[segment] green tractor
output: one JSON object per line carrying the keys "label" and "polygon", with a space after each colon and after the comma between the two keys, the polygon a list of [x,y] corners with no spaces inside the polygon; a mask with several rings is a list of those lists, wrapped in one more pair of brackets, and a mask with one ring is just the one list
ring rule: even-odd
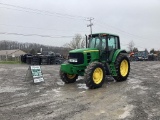
{"label": "green tractor", "polygon": [[121,50],[120,47],[120,42],[119,37],[120,36],[107,33],[100,33],[96,34],[92,34],[87,37],[86,38],[86,48],[82,49],[78,49],[72,50],[69,53],[68,63],[62,64],[61,65],[60,72],[60,76],[63,82],[67,84],[72,83],[74,83],[78,77],[79,76],[84,76],[84,79],[87,87],[91,89],[99,88],[103,85],[105,78],[106,75],[111,75],[117,81],[122,81],[126,80],[129,74],[130,70],[130,64],[129,60],[127,56],[127,52],[125,50]]}

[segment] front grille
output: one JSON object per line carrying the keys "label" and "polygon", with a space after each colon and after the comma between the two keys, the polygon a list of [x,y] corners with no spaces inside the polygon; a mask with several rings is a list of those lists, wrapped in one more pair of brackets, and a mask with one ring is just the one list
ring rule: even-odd
{"label": "front grille", "polygon": [[69,53],[69,58],[77,58],[78,62],[70,62],[68,63],[75,64],[83,64],[84,62],[84,57],[83,53]]}

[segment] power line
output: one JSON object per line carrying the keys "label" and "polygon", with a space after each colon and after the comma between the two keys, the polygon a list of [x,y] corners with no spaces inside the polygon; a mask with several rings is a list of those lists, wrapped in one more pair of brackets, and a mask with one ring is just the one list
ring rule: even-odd
{"label": "power line", "polygon": [[0,32],[0,34],[13,35],[26,36],[35,36],[42,37],[55,38],[73,38],[75,36],[57,36],[59,35],[55,36],[46,35],[34,34],[28,34],[16,33],[12,33],[4,32]]}
{"label": "power line", "polygon": [[[72,17],[82,18],[87,20],[90,21],[90,25],[89,23],[88,28],[89,26],[92,32],[92,27],[93,23],[92,25],[91,20],[95,19],[94,18],[90,18],[81,16],[77,16],[73,15],[65,14],[54,12],[47,11],[36,9],[29,8],[18,6],[12,5],[10,4],[0,3],[2,5],[13,7],[22,9],[34,11],[39,12],[41,12],[37,14],[39,14],[48,13],[46,14],[50,14],[54,15],[52,14],[56,15],[54,14],[62,16],[70,17],[74,18]],[[140,36],[135,35],[120,29],[112,26],[102,22],[100,22],[112,28],[125,33],[130,35],[133,36],[143,39],[147,39]],[[25,12],[29,12],[31,11],[27,11]],[[11,9],[13,8],[8,8]],[[15,10],[17,10],[16,8]]]}
{"label": "power line", "polygon": [[[30,10],[28,11],[24,11],[27,12],[31,12],[31,11],[35,13],[42,14],[50,15],[54,15],[66,17],[74,19],[74,18],[79,19],[81,19],[86,20],[88,17],[79,16],[66,14],[54,12],[47,11],[43,10],[35,9],[24,7],[14,5],[2,3],[0,3],[0,5],[2,5],[16,8],[22,9],[23,10],[14,9],[14,10],[22,11],[25,10]],[[8,9],[12,9],[14,8],[6,8]]]}
{"label": "power line", "polygon": [[[2,8],[12,9],[20,11],[31,12],[31,13],[42,14],[46,15],[51,16],[55,15],[59,17],[63,17],[73,19],[81,19],[85,20],[89,19],[90,23],[88,26],[88,28],[89,26],[92,34],[92,26],[93,24],[91,22],[92,19],[87,17],[79,16],[72,15],[60,13],[47,11],[36,9],[28,8],[14,5],[2,3],[0,3],[0,5],[7,6],[10,8],[4,7]],[[120,29],[107,24],[102,22],[98,23],[101,24],[104,28],[104,24],[109,27],[118,31],[124,33],[128,35],[128,37],[130,36],[140,39],[145,39],[145,40],[147,39],[141,36],[135,35]],[[42,35],[34,34],[21,34],[17,33],[19,34],[15,33],[17,34],[14,33],[16,35],[31,36],[35,35],[34,36],[46,37],[50,37],[54,38],[53,37],[55,38],[55,36]],[[9,35],[12,33],[4,33]],[[33,28],[36,29],[42,29],[40,28]],[[16,26],[19,27],[23,27],[21,26]],[[13,33],[11,34],[13,35]],[[127,37],[126,35],[125,37]]]}
{"label": "power line", "polygon": [[[49,14],[41,13],[33,11],[21,10],[13,8],[4,7],[0,7],[1,8],[9,9],[19,11],[32,13],[37,14],[50,16],[54,16],[56,15],[53,15],[54,14]],[[70,17],[66,17],[64,18],[71,19],[75,19],[77,18]],[[57,17],[65,17],[63,16],[57,15],[56,16]],[[85,20],[83,19],[78,19],[81,20]]]}
{"label": "power line", "polygon": [[[122,34],[125,34],[125,36],[122,36],[121,38],[129,38],[129,39],[133,39],[133,37],[136,38],[136,40],[140,40],[141,41],[143,39],[143,40],[150,40],[142,37],[139,37],[133,34],[130,34],[130,33],[126,32],[124,30],[121,30],[111,26],[112,29],[119,31],[118,33],[121,32]],[[107,29],[105,26],[98,23],[97,25],[101,26],[101,27],[104,27],[106,29]],[[108,24],[105,24],[110,27]],[[141,44],[140,42],[139,44]],[[150,41],[151,41],[151,40]],[[136,42],[137,43],[137,42]],[[142,47],[141,48],[142,48]]]}
{"label": "power line", "polygon": [[[114,28],[116,27],[112,27],[111,28],[116,30],[119,31],[118,34],[120,32],[124,34],[125,32],[125,36],[121,36],[121,38],[126,38],[133,39],[133,37],[137,39],[138,40],[146,39],[145,40],[147,39],[141,37],[141,38],[137,36],[124,31],[119,29]],[[146,47],[142,46],[144,47],[137,45],[139,46],[135,45],[135,47],[140,48],[146,49],[148,47]],[[98,23],[97,25],[101,25],[100,26],[105,28],[106,29],[108,28],[104,27],[105,26]],[[121,43],[122,46],[127,46],[129,44],[123,44]],[[110,27],[111,26],[107,25],[108,26]],[[136,43],[137,43],[137,42],[136,41]]]}
{"label": "power line", "polygon": [[[147,39],[149,38],[145,38],[141,36],[130,33],[118,28],[107,24],[103,22],[99,22],[98,24],[103,26],[104,28],[104,24],[109,27],[118,31],[129,35],[136,38],[143,39]],[[98,21],[97,20],[97,22],[98,22]],[[102,24],[101,25],[101,23],[102,23]],[[105,28],[106,28],[106,27],[105,26]]]}
{"label": "power line", "polygon": [[[49,30],[53,31],[51,30],[56,31],[73,31],[76,32],[73,30],[63,30],[53,29],[41,28],[37,27],[39,28],[35,27],[31,27],[21,26],[12,25],[4,24],[0,24],[0,25],[5,26],[14,27],[25,28],[34,29],[45,30]],[[89,32],[87,31],[75,31],[78,32]]]}

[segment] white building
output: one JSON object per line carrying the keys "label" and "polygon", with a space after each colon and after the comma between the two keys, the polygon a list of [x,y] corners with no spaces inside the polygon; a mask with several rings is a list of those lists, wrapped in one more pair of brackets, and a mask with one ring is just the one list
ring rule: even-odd
{"label": "white building", "polygon": [[0,61],[9,60],[16,60],[20,61],[20,56],[26,54],[26,53],[19,49],[14,49],[16,50],[0,50]]}

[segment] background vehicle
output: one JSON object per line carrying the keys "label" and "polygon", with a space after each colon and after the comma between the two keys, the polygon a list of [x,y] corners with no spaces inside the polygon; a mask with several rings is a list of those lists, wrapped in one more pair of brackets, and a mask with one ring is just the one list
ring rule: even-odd
{"label": "background vehicle", "polygon": [[146,51],[139,51],[135,53],[134,56],[135,61],[147,61],[148,59],[148,52]]}
{"label": "background vehicle", "polygon": [[93,89],[98,88],[102,86],[106,75],[110,75],[113,76],[116,81],[122,81],[126,80],[129,74],[130,70],[130,63],[125,50],[120,50],[120,44],[119,37],[120,36],[107,33],[100,33],[96,34],[93,34],[88,36],[88,41],[86,38],[86,44],[87,48],[83,49],[76,49],[69,52],[69,58],[68,63],[64,64],[61,65],[60,72],[60,76],[62,80],[66,83],[74,83],[78,77],[79,76],[84,76],[84,78],[86,85],[87,86],[91,89]]}

